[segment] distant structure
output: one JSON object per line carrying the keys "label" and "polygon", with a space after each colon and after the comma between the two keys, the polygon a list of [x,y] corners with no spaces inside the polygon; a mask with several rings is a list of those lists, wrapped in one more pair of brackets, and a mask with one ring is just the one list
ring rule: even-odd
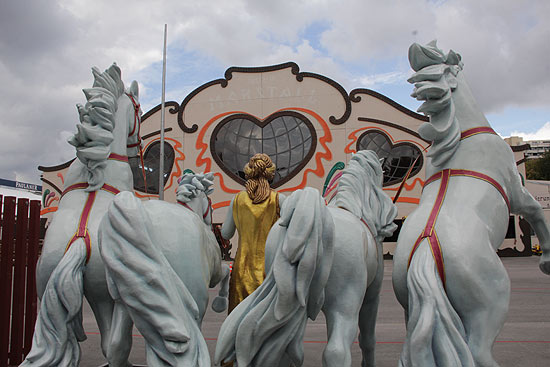
{"label": "distant structure", "polygon": [[[134,193],[143,200],[158,199],[159,190],[164,190],[164,201],[176,202],[177,179],[185,172],[215,172],[215,190],[212,195],[213,223],[222,223],[234,194],[244,189],[245,177],[242,168],[255,153],[268,153],[277,167],[272,184],[274,189],[287,195],[306,186],[317,188],[328,200],[337,193],[337,182],[342,170],[356,152],[366,149],[375,151],[380,158],[385,158],[383,188],[390,197],[395,197],[405,177],[408,177],[397,200],[398,216],[395,221],[398,226],[418,205],[426,174],[424,164],[429,143],[416,132],[428,118],[404,107],[387,97],[372,90],[360,88],[347,91],[337,82],[325,76],[309,72],[302,72],[297,64],[290,62],[284,64],[259,67],[230,67],[221,78],[207,82],[181,98],[181,102],[169,101],[165,103],[164,183],[159,184],[160,130],[161,104],[143,114],[140,128],[146,179],[144,180],[139,156],[128,158],[134,174]],[[42,172],[43,196],[42,216],[49,219],[57,210],[68,168],[72,161],[38,169]],[[500,249],[521,248],[522,231],[517,217],[511,216],[509,231]],[[530,147],[524,144],[512,147],[520,174],[525,177],[524,151]],[[398,229],[393,236],[385,240],[383,252],[392,254],[396,244]],[[235,245],[231,250],[233,257],[236,251]],[[538,196],[550,197],[547,192]]]}
{"label": "distant structure", "polygon": [[0,178],[0,186],[10,187],[15,189],[28,191],[37,194],[41,194],[42,188],[42,186],[40,185],[29,183],[18,181],[14,181]]}
{"label": "distant structure", "polygon": [[546,152],[550,150],[550,140],[534,140],[524,141],[522,137],[515,136],[511,136],[511,137],[503,139],[511,146],[519,146],[527,144],[531,147],[525,151],[525,159],[541,158]]}
{"label": "distant structure", "polygon": [[41,200],[41,196],[42,186],[36,184],[10,180],[0,178],[0,196],[14,196],[18,198],[25,198],[33,200]]}

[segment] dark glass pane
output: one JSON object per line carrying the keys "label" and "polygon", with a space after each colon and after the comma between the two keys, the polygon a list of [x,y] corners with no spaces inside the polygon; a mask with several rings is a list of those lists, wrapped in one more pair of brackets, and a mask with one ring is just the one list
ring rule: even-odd
{"label": "dark glass pane", "polygon": [[240,116],[232,120],[227,121],[220,127],[212,141],[211,149],[218,160],[222,162],[223,166],[237,177],[244,179],[243,167],[255,153],[264,153],[269,155],[277,167],[276,173],[272,184],[282,181],[296,168],[303,163],[312,148],[313,138],[311,128],[304,119],[291,115],[283,115],[275,118],[263,127],[247,119]]}
{"label": "dark glass pane", "polygon": [[[143,156],[144,170],[142,169],[140,157],[132,157],[128,159],[131,166],[134,180],[134,189],[142,192],[146,192],[150,194],[159,194],[159,189],[158,185],[159,177],[159,172],[160,142],[158,141],[151,144],[144,153]],[[164,142],[164,185],[165,185],[170,175],[174,162],[175,154],[171,144]],[[142,171],[145,171],[145,176],[147,183],[147,191],[145,188],[145,182]]]}
{"label": "dark glass pane", "polygon": [[420,170],[422,166],[422,158],[416,160],[421,154],[420,150],[411,144],[405,143],[400,143],[393,145],[388,137],[383,133],[379,131],[367,131],[358,138],[357,150],[374,150],[380,158],[385,158],[382,167],[384,171],[384,186],[392,185],[400,182],[403,180],[411,166],[414,164],[410,177],[416,175]]}

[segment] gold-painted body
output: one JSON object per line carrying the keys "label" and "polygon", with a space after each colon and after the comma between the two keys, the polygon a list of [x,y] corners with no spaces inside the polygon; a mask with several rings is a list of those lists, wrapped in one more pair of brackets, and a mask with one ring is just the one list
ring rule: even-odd
{"label": "gold-painted body", "polygon": [[253,204],[247,193],[244,191],[237,194],[233,203],[233,219],[239,235],[238,247],[231,275],[229,290],[229,305],[228,312],[231,312],[239,303],[256,289],[263,281],[265,277],[264,258],[265,260],[265,243],[269,232],[272,226],[279,217],[279,200],[277,192],[272,191],[267,199],[262,202],[257,204]]}

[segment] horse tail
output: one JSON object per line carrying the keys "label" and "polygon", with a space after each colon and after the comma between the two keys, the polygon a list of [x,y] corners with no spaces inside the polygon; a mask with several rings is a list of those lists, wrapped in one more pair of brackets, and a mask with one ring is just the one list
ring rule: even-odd
{"label": "horse tail", "polygon": [[72,244],[50,276],[41,300],[40,308],[35,326],[31,350],[21,366],[79,366],[81,352],[79,342],[86,340],[86,336],[82,324],[83,278],[86,262],[86,247],[83,240],[79,239]]}
{"label": "horse tail", "polygon": [[420,366],[439,366],[474,367],[475,363],[465,338],[465,331],[462,321],[448,298],[434,260],[427,243],[420,244],[413,257],[407,274],[408,304],[407,336],[399,363],[399,367]]}
{"label": "horse tail", "polygon": [[163,253],[151,237],[150,225],[151,221],[141,201],[129,192],[122,192],[116,196],[102,220],[99,231],[100,252],[106,267],[108,285],[111,296],[125,305],[133,321],[147,342],[147,357],[148,365],[163,366],[210,366],[210,360],[205,340],[202,336],[198,323],[200,318],[197,304],[184,283],[175,272]]}
{"label": "horse tail", "polygon": [[277,366],[282,358],[289,358],[294,365],[300,366],[303,362],[303,339],[307,318],[315,319],[324,302],[324,289],[331,270],[333,255],[334,223],[331,215],[318,191],[310,187],[295,192],[284,201],[281,210],[281,217],[272,228],[266,242],[266,268],[268,272],[262,285],[235,308],[222,325],[215,353],[215,362],[219,363],[236,359],[238,366]]}

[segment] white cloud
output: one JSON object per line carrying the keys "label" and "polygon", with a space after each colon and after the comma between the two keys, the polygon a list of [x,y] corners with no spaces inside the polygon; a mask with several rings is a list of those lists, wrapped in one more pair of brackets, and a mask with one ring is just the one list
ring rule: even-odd
{"label": "white cloud", "polygon": [[[441,48],[452,48],[463,55],[466,75],[480,106],[487,112],[496,112],[512,105],[517,107],[546,105],[550,91],[550,74],[546,59],[550,52],[550,24],[545,18],[550,12],[550,1],[514,0],[450,0],[446,1],[398,0],[389,2],[356,0],[265,1],[243,0],[224,1],[164,0],[155,2],[136,0],[130,3],[120,0],[38,0],[3,1],[0,13],[0,127],[4,133],[0,136],[0,154],[11,158],[0,160],[0,177],[14,178],[15,173],[38,179],[37,165],[56,165],[73,150],[70,146],[62,148],[61,131],[73,131],[78,118],[74,104],[85,102],[81,90],[92,85],[90,67],[96,65],[102,70],[115,61],[122,67],[124,81],[139,80],[144,101],[154,106],[161,73],[156,72],[162,59],[163,26],[167,22],[169,48],[210,61],[193,70],[216,67],[267,65],[295,60],[302,70],[319,73],[335,80],[348,89],[398,84],[400,78],[406,79],[408,45],[415,41],[423,43],[437,37]],[[170,87],[172,95],[180,90],[182,94],[206,81],[195,75],[193,81]],[[168,65],[169,70],[186,70],[185,66],[197,62],[180,58],[181,65]],[[307,28],[313,24],[322,24],[317,35],[310,35]],[[185,95],[170,98],[181,102]]]}
{"label": "white cloud", "polygon": [[363,76],[358,79],[359,84],[366,87],[371,89],[375,89],[381,85],[396,84],[401,83],[408,78],[410,73],[396,71],[392,72]]}
{"label": "white cloud", "polygon": [[547,121],[541,128],[534,132],[532,132],[512,131],[509,136],[517,136],[522,137],[524,141],[535,140],[550,140],[550,121]]}

